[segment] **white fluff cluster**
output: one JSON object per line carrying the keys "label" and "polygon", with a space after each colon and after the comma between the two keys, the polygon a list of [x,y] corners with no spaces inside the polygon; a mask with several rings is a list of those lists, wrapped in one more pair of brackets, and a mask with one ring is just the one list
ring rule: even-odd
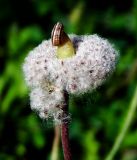
{"label": "white fluff cluster", "polygon": [[26,58],[23,66],[23,70],[25,75],[25,79],[31,91],[30,97],[31,101],[31,108],[39,113],[40,117],[44,118],[48,118],[50,115],[56,121],[62,119],[62,111],[61,107],[64,103],[64,96],[63,92],[65,89],[68,93],[75,94],[79,94],[84,93],[88,91],[91,91],[97,87],[102,84],[102,83],[115,68],[116,63],[118,55],[117,51],[113,47],[108,41],[103,39],[97,35],[90,35],[84,36],[70,35],[70,39],[71,39],[74,45],[76,51],[76,55],[70,58],[64,59],[58,59],[56,56],[56,47],[52,46],[51,40],[43,41],[40,45],[30,52]]}

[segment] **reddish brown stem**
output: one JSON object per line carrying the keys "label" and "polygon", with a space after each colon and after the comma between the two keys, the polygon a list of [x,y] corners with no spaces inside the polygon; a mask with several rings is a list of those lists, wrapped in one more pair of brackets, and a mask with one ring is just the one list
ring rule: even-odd
{"label": "reddish brown stem", "polygon": [[[64,155],[64,160],[72,160],[72,157],[70,148],[69,137],[69,133],[68,120],[64,120],[66,119],[62,120],[61,129],[61,136],[62,144]],[[63,107],[64,115],[67,116],[68,114],[68,93],[64,91],[65,105]]]}

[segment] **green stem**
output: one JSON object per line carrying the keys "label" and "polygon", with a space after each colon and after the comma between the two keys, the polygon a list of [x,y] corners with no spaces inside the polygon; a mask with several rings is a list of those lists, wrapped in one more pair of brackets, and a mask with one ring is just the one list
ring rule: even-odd
{"label": "green stem", "polygon": [[137,85],[134,93],[133,98],[131,101],[127,115],[120,131],[118,135],[112,148],[109,153],[105,159],[106,160],[113,160],[113,159],[121,144],[127,132],[127,130],[128,130],[131,123],[133,119],[137,106]]}
{"label": "green stem", "polygon": [[59,160],[59,146],[60,134],[60,130],[59,126],[55,126],[55,127],[54,131],[55,129],[54,133],[55,132],[53,144],[52,149],[51,156],[50,160]]}

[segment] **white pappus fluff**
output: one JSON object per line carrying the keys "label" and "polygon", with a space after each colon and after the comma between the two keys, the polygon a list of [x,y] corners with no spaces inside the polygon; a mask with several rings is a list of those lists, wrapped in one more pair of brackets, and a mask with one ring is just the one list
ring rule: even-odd
{"label": "white pappus fluff", "polygon": [[118,58],[118,53],[108,41],[96,35],[76,36],[78,35],[68,35],[72,41],[76,51],[76,55],[70,58],[64,59],[58,59],[56,56],[56,47],[52,46],[51,40],[44,41],[37,47],[33,49],[25,59],[25,61],[23,65],[23,69],[25,77],[26,82],[30,88],[31,94],[30,92],[31,108],[37,111],[41,118],[47,118],[50,116],[56,121],[61,121],[64,116],[61,116],[62,112],[61,106],[64,104],[64,96],[63,91],[65,90],[71,94],[79,94],[84,93],[88,91],[91,91],[101,85],[104,81],[115,68],[116,63]]}

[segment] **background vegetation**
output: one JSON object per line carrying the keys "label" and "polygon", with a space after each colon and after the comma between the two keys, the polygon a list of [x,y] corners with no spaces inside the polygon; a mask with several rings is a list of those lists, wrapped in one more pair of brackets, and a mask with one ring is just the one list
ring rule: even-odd
{"label": "background vegetation", "polygon": [[[70,111],[72,115],[72,118],[70,126],[70,135],[73,157],[74,160],[103,160],[110,150],[120,129],[132,99],[137,81],[137,0],[127,0],[123,1],[111,0],[112,1],[100,0],[78,0],[67,0],[63,1],[59,0],[24,0],[20,1],[12,0],[0,0],[0,160],[49,160],[51,155],[52,143],[54,135],[53,125],[48,122],[43,121],[34,113],[30,110],[28,91],[23,78],[22,69],[22,65],[24,58],[32,48],[38,45],[42,40],[50,38],[50,33],[54,24],[58,21],[61,21],[65,26],[65,32],[79,34],[92,34],[97,33],[103,37],[105,37],[115,44],[115,46],[119,51],[121,56],[115,72],[107,82],[101,87],[91,94],[87,94],[80,98],[71,98],[70,105]],[[115,157],[115,160],[137,160],[137,119],[136,112],[131,125]],[[61,146],[59,152],[60,160],[63,159]]]}

